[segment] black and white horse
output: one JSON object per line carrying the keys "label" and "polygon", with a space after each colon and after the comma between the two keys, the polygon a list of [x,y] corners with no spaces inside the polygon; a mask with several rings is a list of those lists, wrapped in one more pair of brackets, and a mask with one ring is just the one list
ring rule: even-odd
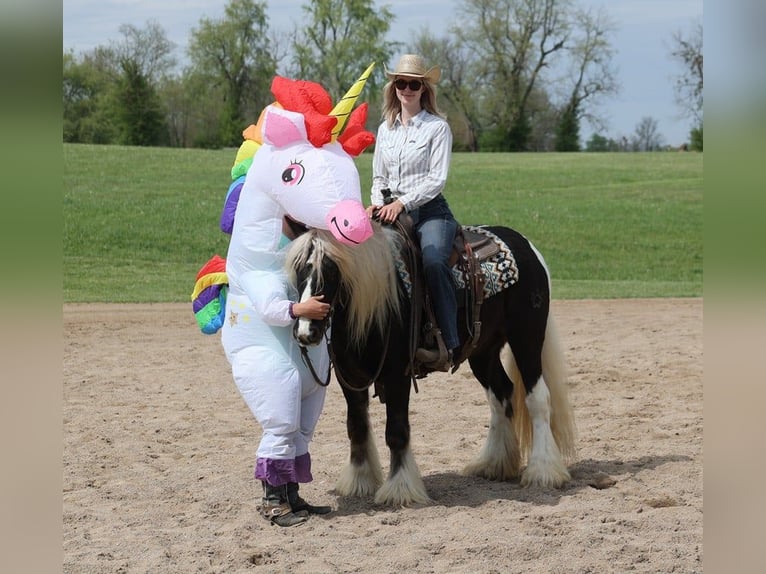
{"label": "black and white horse", "polygon": [[[342,245],[325,232],[312,230],[295,239],[286,259],[289,271],[302,299],[321,293],[332,306],[330,344],[337,376],[347,403],[347,430],[350,441],[350,457],[337,482],[336,491],[339,495],[372,496],[378,504],[403,505],[426,503],[430,500],[410,447],[409,403],[412,381],[408,371],[410,359],[410,302],[394,257],[401,237],[393,229],[374,224],[374,237],[355,248]],[[550,278],[543,258],[531,243],[519,233],[506,227],[485,227],[512,252],[518,280],[486,298],[481,307],[481,334],[474,352],[468,359],[472,372],[484,388],[490,407],[489,429],[484,446],[475,459],[464,468],[462,473],[494,480],[520,479],[522,485],[558,488],[571,478],[566,465],[575,455],[575,430],[573,413],[569,403],[563,354],[550,317]],[[370,382],[374,377],[385,391],[386,424],[385,439],[391,454],[388,478],[384,478],[369,419]],[[321,344],[327,327],[327,322],[300,320],[293,331],[301,346]],[[464,320],[458,320],[461,342],[469,336]]]}

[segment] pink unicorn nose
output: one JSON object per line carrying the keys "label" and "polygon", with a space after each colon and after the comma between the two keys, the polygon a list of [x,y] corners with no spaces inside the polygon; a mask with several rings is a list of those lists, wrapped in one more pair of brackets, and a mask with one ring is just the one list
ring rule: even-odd
{"label": "pink unicorn nose", "polygon": [[326,223],[328,228],[336,239],[342,243],[349,245],[357,245],[369,239],[373,234],[371,223],[361,202],[349,199],[339,202],[335,207],[331,209],[326,218]]}

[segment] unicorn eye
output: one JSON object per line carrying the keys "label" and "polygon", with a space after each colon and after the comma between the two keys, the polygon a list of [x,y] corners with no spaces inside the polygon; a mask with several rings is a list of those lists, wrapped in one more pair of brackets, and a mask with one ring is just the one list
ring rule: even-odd
{"label": "unicorn eye", "polygon": [[299,184],[305,175],[305,168],[299,161],[293,160],[289,166],[282,172],[282,180],[284,184],[290,186]]}

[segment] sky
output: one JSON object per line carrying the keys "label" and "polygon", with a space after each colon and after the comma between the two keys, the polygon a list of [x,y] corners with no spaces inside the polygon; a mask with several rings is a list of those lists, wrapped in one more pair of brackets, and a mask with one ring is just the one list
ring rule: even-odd
{"label": "sky", "polygon": [[[604,8],[616,26],[610,41],[616,53],[613,60],[622,89],[619,94],[604,102],[601,114],[607,123],[607,129],[599,133],[613,138],[630,137],[643,117],[651,117],[658,122],[658,130],[666,144],[679,145],[687,140],[692,121],[681,116],[681,111],[674,99],[673,81],[684,69],[670,57],[673,35],[677,32],[688,35],[694,23],[703,19],[703,0],[574,0],[581,7]],[[222,18],[226,0],[72,0],[63,0],[63,48],[80,53],[121,38],[119,26],[128,23],[142,29],[150,19],[156,21],[166,30],[168,39],[177,45],[176,57],[182,59],[192,28],[197,26],[201,17]],[[405,43],[425,27],[437,37],[447,34],[456,21],[456,6],[461,4],[460,0],[375,0],[378,6],[388,5],[395,17],[387,39]],[[267,0],[267,12],[271,28],[289,33],[303,16],[302,6],[307,0]],[[582,138],[587,141],[593,130],[587,125],[581,127]],[[398,54],[387,64],[390,68],[398,58]]]}

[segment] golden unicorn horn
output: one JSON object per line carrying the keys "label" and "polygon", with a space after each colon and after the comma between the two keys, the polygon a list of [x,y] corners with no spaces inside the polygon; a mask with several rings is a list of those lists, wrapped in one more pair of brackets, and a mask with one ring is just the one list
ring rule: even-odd
{"label": "golden unicorn horn", "polygon": [[337,117],[338,121],[331,133],[331,141],[335,141],[340,133],[352,109],[375,65],[374,61],[363,73],[335,106],[329,115]]}

